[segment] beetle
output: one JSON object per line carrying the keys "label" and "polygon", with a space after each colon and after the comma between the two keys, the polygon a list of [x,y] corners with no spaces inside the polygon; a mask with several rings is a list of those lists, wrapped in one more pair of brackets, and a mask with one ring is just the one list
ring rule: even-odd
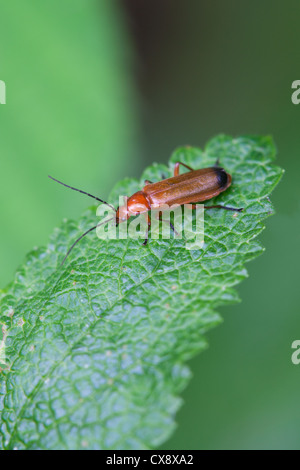
{"label": "beetle", "polygon": [[[50,176],[49,178],[68,188],[86,195],[112,208],[116,213],[116,225],[126,221],[131,217],[144,213],[147,217],[148,228],[143,246],[148,243],[148,231],[151,226],[151,220],[147,212],[153,209],[159,210],[162,206],[178,204],[178,205],[191,204],[193,209],[196,207],[195,203],[209,200],[223,192],[231,185],[232,179],[231,175],[223,168],[219,166],[218,159],[214,166],[202,169],[194,170],[189,166],[182,162],[176,162],[174,168],[174,173],[172,177],[154,183],[145,179],[145,185],[142,190],[135,193],[126,200],[125,204],[115,209],[112,205],[101,199],[86,192],[68,185]],[[63,264],[74,247],[82,238],[102,224],[98,224],[88,230],[75,241],[68,251],[62,263]],[[203,206],[206,210],[215,208],[240,212],[244,208],[236,208],[220,205]],[[180,165],[181,165],[190,171],[180,174]],[[112,218],[102,223],[106,223],[114,219]],[[170,223],[172,230],[175,231],[174,226]]]}

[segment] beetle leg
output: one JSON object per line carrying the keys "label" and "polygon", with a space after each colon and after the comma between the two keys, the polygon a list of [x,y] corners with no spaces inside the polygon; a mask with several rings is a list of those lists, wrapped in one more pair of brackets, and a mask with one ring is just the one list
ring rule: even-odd
{"label": "beetle leg", "polygon": [[176,162],[174,168],[174,177],[179,175],[179,166],[181,165],[190,170],[191,171],[195,171],[192,168],[185,164],[181,162]]}
{"label": "beetle leg", "polygon": [[219,168],[220,168],[220,158],[218,157],[214,165],[214,167]]}
{"label": "beetle leg", "polygon": [[160,221],[168,223],[166,222],[168,222],[170,226],[171,229],[176,236],[179,236],[178,232],[175,230],[174,226],[171,222],[164,219],[162,219],[162,214],[163,213],[159,212],[159,216],[158,217]]}
{"label": "beetle leg", "polygon": [[144,239],[143,245],[146,246],[148,242],[148,236],[149,230],[151,226],[151,221],[150,217],[148,213],[145,214],[145,215],[147,222],[148,226],[146,230],[145,237],[145,241]]}
{"label": "beetle leg", "polygon": [[[215,208],[227,210],[238,212],[240,212],[244,210],[244,208],[235,208],[226,206],[218,205],[213,205],[211,206],[204,206],[204,209],[208,210],[209,209],[213,209]],[[198,205],[199,204],[191,204],[189,205],[193,208],[191,209],[196,209]]]}
{"label": "beetle leg", "polygon": [[144,182],[146,185],[151,184],[153,184],[153,182],[149,180],[145,180]]}
{"label": "beetle leg", "polygon": [[226,206],[218,205],[214,205],[210,206],[204,206],[205,209],[212,209],[217,208],[226,210],[239,212],[243,211],[243,208],[235,208]]}

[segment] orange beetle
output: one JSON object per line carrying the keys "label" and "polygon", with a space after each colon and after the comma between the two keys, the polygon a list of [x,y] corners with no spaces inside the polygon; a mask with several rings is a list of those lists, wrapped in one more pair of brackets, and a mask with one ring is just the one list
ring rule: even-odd
{"label": "orange beetle", "polygon": [[[127,220],[131,217],[143,213],[147,214],[152,209],[159,210],[161,206],[177,204],[180,205],[201,202],[211,199],[227,189],[231,184],[232,180],[231,175],[221,168],[217,162],[215,166],[207,168],[194,170],[186,164],[176,161],[174,169],[174,176],[155,183],[146,180],[143,190],[135,193],[127,199],[125,204],[116,209],[111,205],[101,199],[86,192],[70,186],[50,176],[51,179],[73,190],[77,191],[95,199],[100,202],[106,204],[116,212],[116,225]],[[101,224],[98,224],[91,228],[78,238],[70,248],[65,257],[62,264],[74,247],[82,238]],[[218,208],[233,211],[242,211],[242,208],[235,208],[219,205],[203,206],[207,209]],[[180,164],[190,171],[180,175],[179,172]],[[148,229],[151,227],[151,220],[148,214]],[[148,230],[146,236],[144,243],[146,246],[148,239]],[[191,206],[195,209],[195,203]],[[174,232],[174,227],[170,225]]]}

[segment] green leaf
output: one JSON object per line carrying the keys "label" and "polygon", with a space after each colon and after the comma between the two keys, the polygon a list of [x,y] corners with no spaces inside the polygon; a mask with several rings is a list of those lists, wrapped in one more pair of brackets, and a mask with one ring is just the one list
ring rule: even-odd
{"label": "green leaf", "polygon": [[55,231],[47,248],[31,252],[11,285],[1,296],[1,323],[5,336],[2,342],[2,372],[0,376],[0,407],[1,413],[0,436],[3,449],[122,449],[155,448],[167,439],[175,428],[174,416],[181,403],[180,393],[189,380],[190,373],[184,362],[206,347],[204,332],[221,322],[216,307],[239,300],[234,286],[248,275],[244,265],[264,250],[255,237],[264,229],[262,221],[273,212],[268,196],[281,178],[282,170],[274,165],[275,148],[270,137],[244,137],[233,139],[224,135],[211,140],[203,152],[196,148],[180,148],[171,156],[170,167],[155,164],[145,171],[140,182],[127,179],[116,186],[109,201],[117,203],[119,194],[131,194],[142,187],[144,178],[155,181],[170,175],[175,161],[182,161],[196,169],[214,164],[217,157],[233,178],[233,185],[212,202],[245,208],[241,213],[218,210],[205,212],[205,244],[202,250],[192,251],[186,249],[184,240],[151,240],[145,248],[139,240],[99,240],[93,232],[79,243],[62,269],[60,264],[69,246],[85,230],[97,222],[94,208],[87,211],[77,223],[68,221]]}

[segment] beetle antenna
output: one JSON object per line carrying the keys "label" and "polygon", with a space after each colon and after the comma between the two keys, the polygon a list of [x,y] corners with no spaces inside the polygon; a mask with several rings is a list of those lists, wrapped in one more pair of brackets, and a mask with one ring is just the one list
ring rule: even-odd
{"label": "beetle antenna", "polygon": [[86,195],[97,200],[98,201],[104,204],[105,204],[111,208],[116,212],[116,210],[112,205],[101,199],[86,192],[68,185],[56,179],[49,175],[48,176],[49,178],[58,183],[68,188]]}
{"label": "beetle antenna", "polygon": [[91,228],[82,234],[72,245],[69,249],[62,262],[61,265],[62,266],[65,262],[67,258],[73,249],[79,241],[89,233],[105,223],[107,223],[114,219],[114,217],[111,218],[106,221],[102,222]]}

